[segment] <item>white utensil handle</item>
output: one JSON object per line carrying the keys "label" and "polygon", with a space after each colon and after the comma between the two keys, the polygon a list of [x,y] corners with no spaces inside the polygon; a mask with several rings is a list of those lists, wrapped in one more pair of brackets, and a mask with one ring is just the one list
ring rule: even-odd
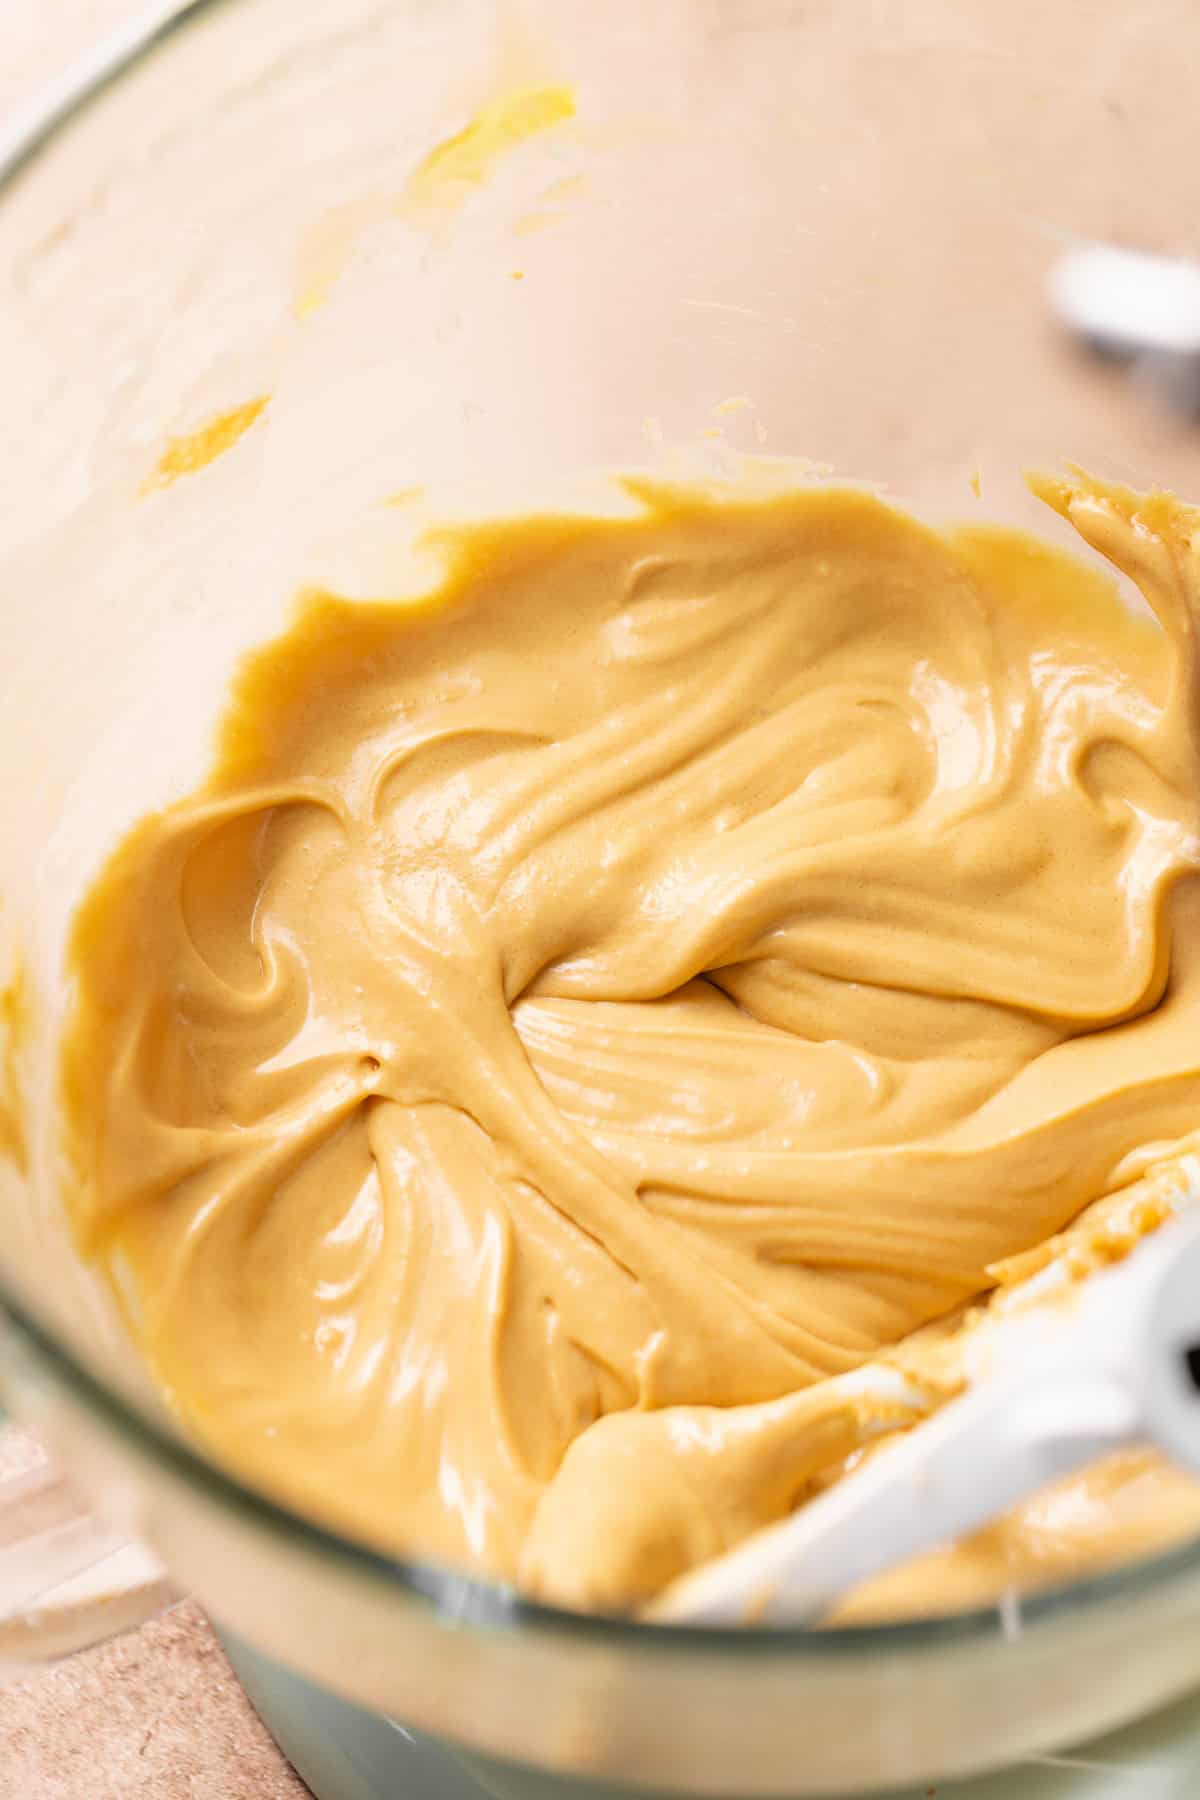
{"label": "white utensil handle", "polygon": [[1147,1433],[1180,1467],[1200,1476],[1200,1227],[1173,1225],[1162,1231],[1162,1253],[1152,1269],[1154,1279],[1145,1299],[1142,1353],[1133,1365],[1131,1386]]}
{"label": "white utensil handle", "polygon": [[[759,1531],[742,1545],[676,1582],[647,1614],[658,1622],[728,1625],[814,1623],[848,1590],[940,1543],[963,1536],[1056,1477],[1129,1442],[1136,1416],[1126,1396],[1105,1385],[1058,1386],[1045,1421],[1037,1416],[1039,1397],[1017,1383],[990,1383],[947,1406],[945,1410],[881,1452],[877,1459],[774,1527]],[[1069,1433],[1061,1425],[1067,1412],[1073,1421]]]}
{"label": "white utensil handle", "polygon": [[1183,1467],[1200,1472],[1200,1223],[1169,1223],[1116,1269],[1096,1275],[1054,1307],[997,1333],[990,1348],[1000,1368],[854,1473],[786,1519],[675,1582],[646,1615],[660,1622],[709,1624],[802,1623],[817,1618],[846,1591],[919,1553],[966,1535],[1049,1482],[1127,1443],[1150,1440]]}

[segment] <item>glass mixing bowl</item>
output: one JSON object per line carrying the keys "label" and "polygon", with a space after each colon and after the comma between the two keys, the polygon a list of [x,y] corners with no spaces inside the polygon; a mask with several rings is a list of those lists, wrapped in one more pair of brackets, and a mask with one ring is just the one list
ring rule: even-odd
{"label": "glass mixing bowl", "polygon": [[200,6],[57,128],[9,180],[0,205],[0,366],[9,422],[2,458],[0,951],[5,1039],[0,1066],[0,1366],[8,1402],[44,1436],[103,1516],[144,1542],[233,1632],[340,1695],[546,1777],[698,1793],[829,1794],[939,1778],[1020,1758],[1129,1719],[1200,1681],[1200,1547],[1000,1610],[873,1630],[718,1633],[656,1629],[556,1612],[441,1568],[389,1561],[252,1493],[181,1441],[138,1372],[103,1292],[73,1256],[64,1228],[53,1097],[64,932],[82,885],[124,825],[197,779],[235,656],[280,628],[297,583],[336,558],[340,524],[385,495],[439,481],[482,494],[560,492],[597,467],[722,467],[742,454],[811,456],[936,516],[974,512],[1056,533],[1024,494],[1021,470],[1071,457],[1115,477],[1200,493],[1200,437],[1117,367],[1071,351],[1046,316],[1045,277],[1065,244],[1098,239],[1169,253],[1195,248],[1190,179],[1200,138],[1192,86],[1200,17],[1191,0],[1114,11],[1100,0],[874,3],[831,0],[525,0],[520,9],[442,0],[227,0]]}

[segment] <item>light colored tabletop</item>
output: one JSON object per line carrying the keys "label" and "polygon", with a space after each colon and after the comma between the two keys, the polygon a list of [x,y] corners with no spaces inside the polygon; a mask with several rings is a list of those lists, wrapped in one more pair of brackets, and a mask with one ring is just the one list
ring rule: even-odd
{"label": "light colored tabletop", "polygon": [[308,1791],[288,1767],[246,1700],[204,1616],[188,1602],[136,1632],[70,1660],[30,1682],[0,1692],[0,1800],[302,1800]]}

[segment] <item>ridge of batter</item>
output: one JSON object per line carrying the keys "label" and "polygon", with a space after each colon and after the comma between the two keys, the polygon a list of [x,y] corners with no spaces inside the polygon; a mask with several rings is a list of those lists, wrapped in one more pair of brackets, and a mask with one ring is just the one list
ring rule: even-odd
{"label": "ridge of batter", "polygon": [[[805,486],[772,495],[632,480],[633,518],[534,517],[445,532],[445,581],[421,601],[364,604],[312,592],[289,631],[243,666],[208,782],[128,835],[82,906],[73,937],[64,1084],[78,1241],[110,1276],[137,1342],[181,1418],[217,1455],[291,1501],[389,1548],[471,1566],[573,1604],[625,1607],[802,1499],[863,1441],[860,1413],[826,1384],[991,1290],[995,1265],[1035,1249],[1098,1197],[1126,1185],[1200,1122],[1200,720],[1196,703],[1200,512],[1078,476],[1036,490],[1143,592],[1155,618],[1132,617],[1104,573],[1027,535],[992,527],[937,532],[862,490]],[[1200,1528],[1190,1488],[1171,1529]]]}

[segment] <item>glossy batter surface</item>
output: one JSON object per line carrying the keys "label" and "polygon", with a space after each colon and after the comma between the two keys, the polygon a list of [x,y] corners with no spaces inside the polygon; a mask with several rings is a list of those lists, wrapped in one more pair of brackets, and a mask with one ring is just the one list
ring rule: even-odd
{"label": "glossy batter surface", "polygon": [[[1200,592],[1200,513],[1080,479],[1042,484],[1043,497],[1143,590],[1156,619],[1130,617],[1097,567],[998,529],[937,533],[862,491],[804,486],[783,494],[632,483],[633,517],[539,517],[446,533],[444,582],[418,601],[367,605],[311,593],[290,632],[242,669],[210,781],[127,838],[83,907],[75,933],[65,1079],[80,1242],[112,1274],[137,1340],[183,1419],[220,1457],[299,1504],[392,1548],[480,1567],[572,1603],[624,1607],[799,1501],[865,1441],[864,1409],[827,1384],[994,1287],[994,1266],[1040,1245],[1095,1199],[1130,1182],[1200,1119],[1200,730],[1193,610]],[[1190,1486],[1169,1537],[1200,1523]]]}

